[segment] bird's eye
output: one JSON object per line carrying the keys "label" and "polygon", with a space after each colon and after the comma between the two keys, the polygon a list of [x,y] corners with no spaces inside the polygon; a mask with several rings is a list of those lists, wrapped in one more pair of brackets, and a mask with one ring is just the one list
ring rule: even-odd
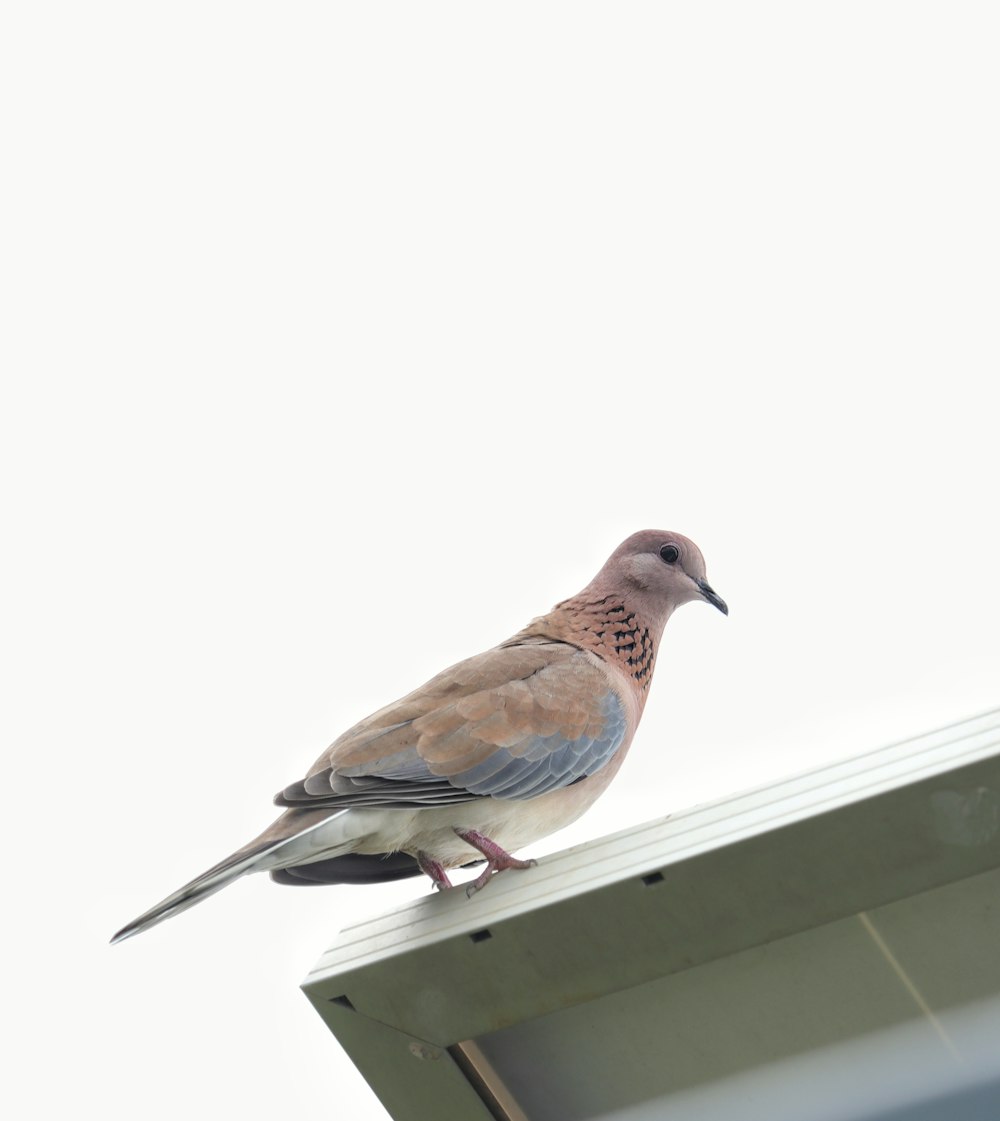
{"label": "bird's eye", "polygon": [[669,564],[675,563],[678,559],[680,554],[678,549],[675,545],[667,544],[660,547],[659,554],[663,561]]}

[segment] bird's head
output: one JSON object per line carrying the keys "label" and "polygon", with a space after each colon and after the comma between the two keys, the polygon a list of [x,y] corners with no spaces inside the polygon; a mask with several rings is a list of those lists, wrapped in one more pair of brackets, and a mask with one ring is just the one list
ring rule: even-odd
{"label": "bird's head", "polygon": [[728,614],[728,606],[707,581],[704,558],[694,542],[680,534],[668,531],[644,530],[630,536],[613,553],[592,584],[616,590],[641,603],[650,616],[662,618],[664,622],[677,607],[694,600],[703,600],[713,605],[724,614]]}

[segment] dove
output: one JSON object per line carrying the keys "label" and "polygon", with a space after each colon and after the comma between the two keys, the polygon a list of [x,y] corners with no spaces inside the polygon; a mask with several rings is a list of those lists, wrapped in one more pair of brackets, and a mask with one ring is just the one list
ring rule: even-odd
{"label": "dove", "polygon": [[447,668],[414,691],[357,723],[332,743],[301,780],[288,786],[273,799],[285,811],[259,836],[122,928],[111,940],[120,942],[190,907],[248,873],[267,871],[279,884],[302,885],[385,882],[425,873],[437,889],[450,889],[449,870],[485,862],[486,867],[466,889],[471,895],[501,871],[531,866],[511,853],[574,822],[602,794],[618,771],[631,744],[648,697],[664,627],[674,610],[690,601],[704,601],[728,615],[728,607],[707,581],[704,558],[695,543],[677,533],[647,529],[625,539],[586,587],[497,646]]}

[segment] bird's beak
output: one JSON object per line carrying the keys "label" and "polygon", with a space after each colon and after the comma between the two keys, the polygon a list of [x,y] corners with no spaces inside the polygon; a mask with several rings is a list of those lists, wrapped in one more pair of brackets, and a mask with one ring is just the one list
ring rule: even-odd
{"label": "bird's beak", "polygon": [[700,592],[705,599],[719,610],[725,615],[728,615],[728,607],[724,600],[713,590],[706,580],[699,579],[695,581]]}

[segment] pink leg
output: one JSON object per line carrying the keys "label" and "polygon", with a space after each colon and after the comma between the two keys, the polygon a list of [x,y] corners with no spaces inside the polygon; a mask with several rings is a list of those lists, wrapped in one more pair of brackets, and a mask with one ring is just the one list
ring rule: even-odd
{"label": "pink leg", "polygon": [[417,856],[417,861],[421,870],[431,878],[434,887],[439,890],[444,890],[453,886],[445,870],[441,864],[423,851],[418,851]]}
{"label": "pink leg", "polygon": [[492,840],[477,831],[455,828],[455,832],[461,839],[480,852],[487,859],[487,868],[466,889],[467,896],[471,896],[485,886],[495,873],[509,869],[524,869],[537,865],[535,860],[523,860],[513,857]]}

